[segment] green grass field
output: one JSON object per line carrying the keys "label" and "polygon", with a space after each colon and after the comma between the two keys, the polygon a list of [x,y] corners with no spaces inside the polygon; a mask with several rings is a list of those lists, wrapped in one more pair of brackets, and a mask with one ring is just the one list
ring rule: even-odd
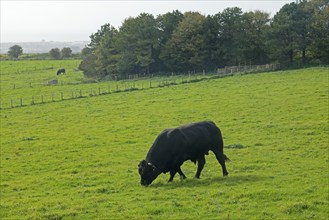
{"label": "green grass field", "polygon": [[[33,61],[29,61],[1,61],[1,87],[0,108],[2,109],[54,102],[72,99],[82,98],[126,91],[147,89],[157,87],[164,87],[168,85],[199,81],[202,79],[207,79],[215,75],[194,74],[182,76],[158,77],[159,76],[136,78],[135,75],[125,76],[126,80],[122,80],[114,81],[114,80],[99,82],[93,79],[85,79],[82,72],[78,70],[79,60],[49,60]],[[56,73],[60,67],[65,67],[66,74],[57,76]],[[55,86],[47,84],[50,80],[58,80],[58,84]]]}
{"label": "green grass field", "polygon": [[[244,75],[208,80],[195,83],[186,83],[168,87],[147,89],[52,102],[15,108],[6,107],[1,110],[1,148],[0,219],[327,219],[329,213],[328,128],[328,68],[310,68],[300,70]],[[213,120],[222,130],[225,145],[224,152],[232,161],[226,164],[230,175],[223,178],[221,168],[211,152],[206,158],[207,162],[199,180],[193,178],[197,167],[187,160],[182,168],[188,179],[181,181],[177,175],[172,184],[167,182],[170,174],[162,174],[148,187],[141,186],[137,166],[145,156],[156,136],[164,129],[199,120]],[[76,86],[89,87],[95,84],[82,84],[82,74],[76,70],[75,60],[69,66],[67,75],[59,79],[68,82],[57,86],[22,86],[28,77],[38,84],[51,78],[55,69],[32,71],[28,74],[23,71],[18,72],[7,66],[9,63],[1,62],[1,94],[2,106],[12,97],[29,97],[39,93],[72,89]],[[13,81],[18,85],[12,89]]]}

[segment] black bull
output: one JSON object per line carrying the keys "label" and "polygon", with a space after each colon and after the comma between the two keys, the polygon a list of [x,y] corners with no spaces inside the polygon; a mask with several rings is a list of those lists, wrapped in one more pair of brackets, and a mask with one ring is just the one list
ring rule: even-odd
{"label": "black bull", "polygon": [[215,155],[222,168],[223,174],[225,176],[229,175],[226,169],[225,161],[230,159],[223,153],[223,141],[220,129],[211,121],[205,121],[201,122],[181,126],[174,129],[167,129],[160,133],[154,142],[147,155],[145,160],[141,161],[138,166],[138,170],[141,177],[141,184],[146,186],[150,184],[162,173],[170,172],[170,177],[168,181],[171,182],[178,171],[181,178],[186,178],[180,167],[186,160],[190,160],[195,163],[198,162],[197,171],[195,177],[199,178],[202,170],[205,164],[205,155],[208,155],[208,151],[211,150]]}
{"label": "black bull", "polygon": [[59,69],[58,68],[57,75],[59,75],[63,73],[64,74],[65,73],[65,69],[63,68]]}

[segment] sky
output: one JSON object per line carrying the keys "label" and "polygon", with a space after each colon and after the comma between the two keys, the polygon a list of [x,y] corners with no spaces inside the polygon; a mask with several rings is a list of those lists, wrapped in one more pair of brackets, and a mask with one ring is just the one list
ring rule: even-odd
{"label": "sky", "polygon": [[179,1],[173,0],[148,0],[140,1],[136,0],[132,1],[125,0],[121,1],[107,0],[72,0],[68,1],[58,0],[39,0],[35,1],[25,0],[0,0],[1,17],[0,21],[1,34],[0,39],[1,43],[8,42],[16,42],[55,41],[89,41],[89,36],[97,31],[104,24],[109,23],[117,28],[121,26],[125,18],[131,17],[135,17],[144,12],[152,14],[156,17],[157,15],[178,10],[183,13],[187,11],[197,11],[204,15],[213,15],[223,11],[226,7],[239,7],[245,12],[249,11],[260,10],[267,12],[273,17],[280,9],[284,5],[295,0],[242,0],[238,1],[232,0],[197,0],[191,1],[183,0]]}

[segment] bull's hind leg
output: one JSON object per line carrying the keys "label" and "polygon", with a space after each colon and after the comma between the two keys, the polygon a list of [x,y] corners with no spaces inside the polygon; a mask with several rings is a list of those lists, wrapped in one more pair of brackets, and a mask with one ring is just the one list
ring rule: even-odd
{"label": "bull's hind leg", "polygon": [[201,172],[204,167],[205,163],[205,157],[203,156],[197,160],[198,162],[198,166],[197,171],[195,177],[199,179],[200,177]]}
{"label": "bull's hind leg", "polygon": [[180,167],[179,168],[177,172],[179,173],[181,179],[186,179],[186,177],[182,171]]}
{"label": "bull's hind leg", "polygon": [[219,150],[215,150],[213,151],[218,161],[222,168],[223,174],[223,176],[227,176],[228,174],[228,172],[226,168],[225,161],[225,160],[229,160],[228,159],[223,153],[224,152]]}

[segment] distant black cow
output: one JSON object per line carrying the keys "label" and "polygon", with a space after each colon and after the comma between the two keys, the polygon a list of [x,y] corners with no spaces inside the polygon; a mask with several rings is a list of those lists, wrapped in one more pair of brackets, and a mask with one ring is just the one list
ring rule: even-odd
{"label": "distant black cow", "polygon": [[59,75],[63,73],[64,74],[65,73],[65,69],[63,68],[62,68],[57,71],[57,75]]}
{"label": "distant black cow", "polygon": [[186,160],[190,160],[195,163],[198,162],[198,168],[195,177],[199,178],[202,170],[205,164],[205,155],[208,155],[208,151],[211,150],[215,155],[222,168],[224,177],[228,175],[225,164],[225,161],[229,160],[227,156],[223,153],[223,139],[219,128],[211,121],[204,121],[196,123],[189,124],[173,129],[167,129],[160,133],[154,142],[147,155],[145,160],[141,161],[138,166],[138,170],[141,177],[141,184],[146,186],[150,184],[162,173],[170,172],[170,177],[168,182],[171,182],[177,172],[180,174],[181,178],[186,178],[180,167]]}

